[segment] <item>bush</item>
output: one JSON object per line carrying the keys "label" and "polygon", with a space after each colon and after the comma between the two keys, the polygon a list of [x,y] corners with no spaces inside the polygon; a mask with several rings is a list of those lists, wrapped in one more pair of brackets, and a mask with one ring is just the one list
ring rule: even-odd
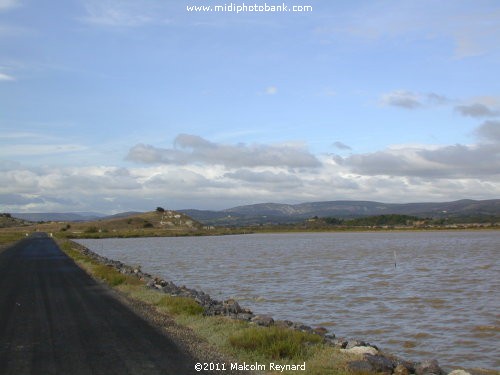
{"label": "bush", "polygon": [[309,334],[285,328],[275,327],[264,328],[260,327],[251,327],[229,337],[229,342],[233,347],[254,352],[261,355],[275,359],[290,359],[303,358],[307,353],[307,348],[306,343],[319,343],[323,339],[318,335]]}
{"label": "bush", "polygon": [[89,227],[85,229],[85,233],[96,233],[98,232],[98,228],[96,226],[93,226]]}
{"label": "bush", "polygon": [[153,224],[149,222],[145,222],[143,226],[145,228],[153,228],[154,226]]}
{"label": "bush", "polygon": [[61,232],[62,230],[62,232],[66,231],[72,227],[70,226],[72,225],[68,224],[66,226],[60,229]]}
{"label": "bush", "polygon": [[171,313],[175,315],[182,315],[180,314],[189,315],[201,315],[204,311],[202,306],[198,304],[195,300],[187,297],[166,296],[160,299],[156,304],[157,306],[164,307]]}
{"label": "bush", "polygon": [[157,207],[156,210],[158,212],[164,212],[165,211],[164,208],[160,207]]}

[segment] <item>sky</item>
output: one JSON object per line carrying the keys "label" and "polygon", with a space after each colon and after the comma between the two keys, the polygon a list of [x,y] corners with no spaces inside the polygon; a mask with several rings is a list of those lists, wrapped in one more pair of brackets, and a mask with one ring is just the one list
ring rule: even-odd
{"label": "sky", "polygon": [[269,202],[292,203],[333,200],[366,200],[390,203],[448,201],[462,199],[499,199],[500,195],[500,4],[497,0],[392,0],[350,1],[308,0],[236,2],[205,0],[0,0],[0,212],[91,212],[114,213],[132,210],[147,211],[160,206],[171,209],[223,209],[240,205]]}

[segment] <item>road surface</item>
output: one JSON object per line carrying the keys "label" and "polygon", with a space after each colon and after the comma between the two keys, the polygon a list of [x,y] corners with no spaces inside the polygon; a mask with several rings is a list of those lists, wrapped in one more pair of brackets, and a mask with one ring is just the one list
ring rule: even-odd
{"label": "road surface", "polygon": [[58,247],[52,239],[42,234],[37,234],[20,242],[0,253],[0,375],[49,374],[80,375],[100,374],[172,375],[195,374],[194,367],[196,361],[171,340],[114,298],[111,292],[92,279],[72,262]]}

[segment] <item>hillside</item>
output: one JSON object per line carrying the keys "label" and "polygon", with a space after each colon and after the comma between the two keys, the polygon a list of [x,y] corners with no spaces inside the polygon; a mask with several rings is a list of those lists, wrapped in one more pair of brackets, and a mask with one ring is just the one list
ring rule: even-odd
{"label": "hillside", "polygon": [[173,211],[167,210],[161,212],[157,211],[142,213],[135,213],[123,216],[119,215],[87,222],[70,223],[60,230],[75,234],[120,233],[122,234],[127,233],[131,235],[135,234],[158,234],[175,231],[182,231],[186,232],[195,231],[203,227],[200,223],[192,219],[187,215]]}
{"label": "hillside", "polygon": [[[156,211],[141,213],[131,212],[120,214],[89,221],[53,221],[25,222],[19,219],[14,218],[9,215],[9,222],[11,222],[11,228],[29,225],[28,231],[41,231],[54,234],[65,237],[89,237],[93,238],[112,237],[166,236],[173,235],[184,235],[200,233],[204,229],[202,224],[186,215],[175,211],[167,210],[160,211]],[[0,217],[0,223],[7,222],[7,217]]]}
{"label": "hillside", "polygon": [[11,216],[10,214],[6,213],[1,213],[0,216],[0,228],[9,228],[25,226],[31,225],[32,223]]}
{"label": "hillside", "polygon": [[334,201],[303,203],[294,205],[285,204],[267,203],[235,207],[220,211],[180,210],[184,213],[205,224],[214,225],[240,225],[288,223],[296,223],[312,217],[334,217],[344,219],[350,219],[371,216],[393,214],[417,216],[422,218],[471,220],[488,217],[500,217],[500,199],[493,200],[462,200],[449,202],[392,204],[368,201]]}

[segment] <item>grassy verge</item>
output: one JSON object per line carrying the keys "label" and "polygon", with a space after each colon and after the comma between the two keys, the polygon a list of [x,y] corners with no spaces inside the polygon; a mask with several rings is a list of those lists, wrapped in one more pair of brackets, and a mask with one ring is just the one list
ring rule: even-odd
{"label": "grassy verge", "polygon": [[18,231],[7,230],[3,231],[0,231],[0,248],[4,248],[25,237],[25,233],[21,231]]}
{"label": "grassy verge", "polygon": [[[347,361],[354,359],[334,348],[324,344],[320,336],[291,330],[286,328],[276,327],[265,328],[253,325],[247,322],[239,321],[223,317],[208,317],[203,315],[203,309],[193,299],[182,297],[173,297],[145,287],[144,283],[134,276],[123,275],[113,268],[103,265],[84,255],[73,247],[72,242],[65,240],[59,240],[59,245],[75,262],[92,276],[103,281],[120,292],[128,298],[146,303],[154,307],[158,313],[168,315],[179,325],[190,329],[199,337],[200,341],[207,342],[225,356],[233,358],[241,364],[242,362],[265,364],[267,369],[270,362],[283,365],[301,364],[306,363],[306,371],[299,372],[312,375],[331,374],[345,375],[352,374],[346,367]],[[296,374],[297,371],[285,371],[281,374]]]}

